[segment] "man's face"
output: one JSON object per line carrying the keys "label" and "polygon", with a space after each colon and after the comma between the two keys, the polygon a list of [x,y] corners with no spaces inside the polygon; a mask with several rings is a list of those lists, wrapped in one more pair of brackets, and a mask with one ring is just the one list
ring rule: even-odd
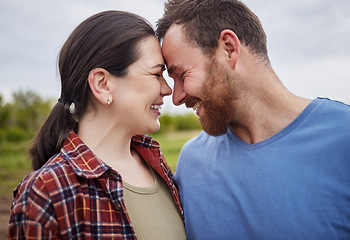
{"label": "man's face", "polygon": [[162,46],[162,53],[167,66],[169,76],[174,79],[174,84],[173,103],[176,105],[180,105],[186,102],[188,96],[195,97],[196,100],[192,99],[187,107],[192,107],[203,97],[201,92],[203,83],[204,82],[208,65],[208,61],[207,57],[203,55],[202,51],[188,42],[182,32],[182,26],[174,24],[170,28],[164,38]]}
{"label": "man's face", "polygon": [[174,79],[173,99],[174,105],[180,105],[184,103],[186,107],[193,108],[198,115],[204,131],[211,135],[220,135],[225,133],[231,118],[231,101],[234,97],[233,89],[230,84],[230,77],[227,71],[218,65],[216,61],[203,54],[202,50],[190,43],[183,34],[182,26],[174,24],[169,29],[164,38],[162,46],[162,51],[168,70],[169,76]]}

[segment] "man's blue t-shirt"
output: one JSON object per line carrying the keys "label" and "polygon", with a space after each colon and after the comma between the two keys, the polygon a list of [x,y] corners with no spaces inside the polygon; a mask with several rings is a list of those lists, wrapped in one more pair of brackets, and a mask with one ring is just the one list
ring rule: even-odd
{"label": "man's blue t-shirt", "polygon": [[306,109],[287,127],[267,140],[254,144],[249,144],[241,140],[230,130],[224,135],[216,137],[210,136],[203,132],[197,137],[186,143],[181,152],[178,163],[175,178],[179,188],[185,214],[185,222],[188,239],[245,239],[249,240],[256,239],[272,240],[276,239],[291,240],[304,239],[313,240],[350,239],[350,106],[338,102],[319,98],[312,101]]}

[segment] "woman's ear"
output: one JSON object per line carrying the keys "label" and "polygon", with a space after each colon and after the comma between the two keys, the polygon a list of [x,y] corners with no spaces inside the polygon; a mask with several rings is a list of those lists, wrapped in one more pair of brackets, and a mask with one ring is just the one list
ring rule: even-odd
{"label": "woman's ear", "polygon": [[239,39],[236,34],[233,31],[226,29],[221,32],[218,42],[219,42],[219,46],[223,49],[226,56],[226,59],[229,63],[232,68],[235,69],[240,54],[240,50],[241,44]]}
{"label": "woman's ear", "polygon": [[105,69],[101,68],[96,68],[91,71],[90,72],[88,78],[89,85],[92,92],[96,99],[104,105],[109,106],[112,101],[112,95],[110,91],[109,82],[108,84],[109,78],[109,74]]}

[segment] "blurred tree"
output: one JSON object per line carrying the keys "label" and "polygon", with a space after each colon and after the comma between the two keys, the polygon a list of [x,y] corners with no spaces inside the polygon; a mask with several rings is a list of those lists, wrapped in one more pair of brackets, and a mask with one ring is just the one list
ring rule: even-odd
{"label": "blurred tree", "polygon": [[52,107],[52,101],[48,99],[43,99],[37,94],[31,91],[19,91],[12,94],[13,100],[5,104],[1,95],[0,96],[0,137],[2,140],[15,141],[19,141],[28,138],[32,137],[50,111]]}
{"label": "blurred tree", "polygon": [[188,114],[174,115],[166,114],[162,114],[159,119],[161,125],[160,130],[156,133],[160,134],[164,132],[173,131],[177,131],[196,130],[200,130],[201,126],[198,118],[195,114],[191,113],[186,113]]}
{"label": "blurred tree", "polygon": [[15,125],[20,128],[27,131],[33,130],[38,128],[51,109],[52,105],[50,100],[44,100],[38,95],[31,91],[22,92],[24,91],[18,91],[13,94],[14,103],[14,111]]}
{"label": "blurred tree", "polygon": [[160,128],[157,133],[159,134],[165,132],[169,131],[173,131],[175,130],[174,117],[172,115],[166,114],[162,114],[159,118],[160,124]]}
{"label": "blurred tree", "polygon": [[11,109],[9,105],[10,104],[5,104],[3,100],[3,97],[0,93],[0,129],[4,129],[7,125],[9,121],[11,113],[10,110]]}
{"label": "blurred tree", "polygon": [[187,114],[180,115],[176,115],[174,121],[176,125],[176,130],[194,130],[201,129],[201,125],[198,118],[195,114],[191,113],[187,113]]}

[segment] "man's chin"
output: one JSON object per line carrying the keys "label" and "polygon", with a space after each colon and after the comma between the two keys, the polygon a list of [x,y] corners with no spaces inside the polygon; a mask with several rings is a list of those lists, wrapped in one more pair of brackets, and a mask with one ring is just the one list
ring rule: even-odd
{"label": "man's chin", "polygon": [[227,130],[226,128],[225,131],[219,131],[221,132],[217,131],[210,131],[203,129],[205,133],[206,132],[209,136],[210,135],[214,137],[220,136],[226,134]]}
{"label": "man's chin", "polygon": [[203,131],[204,131],[209,135],[217,137],[216,136],[224,135],[227,131],[227,127],[222,125],[219,125],[214,122],[215,123],[208,121],[199,119],[202,126]]}

